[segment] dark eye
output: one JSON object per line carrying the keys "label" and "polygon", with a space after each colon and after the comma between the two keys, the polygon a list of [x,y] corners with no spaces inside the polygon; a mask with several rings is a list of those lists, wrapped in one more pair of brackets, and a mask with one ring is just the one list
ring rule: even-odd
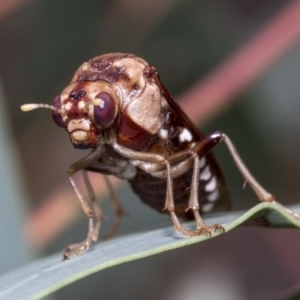
{"label": "dark eye", "polygon": [[109,94],[104,92],[100,92],[96,97],[96,99],[100,99],[102,100],[100,104],[94,106],[94,120],[100,125],[104,126],[108,125],[114,120],[116,108],[113,100]]}
{"label": "dark eye", "polygon": [[[60,127],[65,127],[65,125],[62,118],[60,113],[54,110],[52,110],[52,117],[55,123]],[[61,105],[60,96],[58,96],[53,100],[52,104],[55,108],[60,109],[61,107]]]}

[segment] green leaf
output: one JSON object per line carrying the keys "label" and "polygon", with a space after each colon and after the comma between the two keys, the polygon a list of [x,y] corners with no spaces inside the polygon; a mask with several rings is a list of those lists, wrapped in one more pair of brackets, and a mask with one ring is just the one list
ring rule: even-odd
{"label": "green leaf", "polygon": [[[86,253],[77,257],[73,257],[67,261],[61,261],[62,253],[41,259],[1,277],[0,278],[0,299],[39,299],[77,280],[104,269],[123,263],[153,255],[170,250],[200,242],[217,236],[223,233],[217,232],[210,237],[206,236],[201,236],[190,238],[186,238],[181,235],[176,233],[173,227],[169,227],[143,233],[135,234],[113,239],[99,243]],[[283,228],[300,228],[300,219],[295,217],[288,209],[277,203],[261,203],[244,213],[238,212],[234,212],[213,217],[206,218],[205,222],[209,225],[216,223],[222,224],[225,229],[225,233],[250,220],[265,217],[272,227]],[[297,213],[300,213],[300,204],[291,208]],[[184,225],[188,228],[192,228],[195,224],[192,222]]]}

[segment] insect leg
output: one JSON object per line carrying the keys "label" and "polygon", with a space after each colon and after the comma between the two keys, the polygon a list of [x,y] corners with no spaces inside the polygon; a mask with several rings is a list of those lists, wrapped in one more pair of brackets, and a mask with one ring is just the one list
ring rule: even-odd
{"label": "insect leg", "polygon": [[[189,230],[184,227],[179,220],[175,212],[175,208],[173,194],[173,183],[171,169],[169,162],[167,165],[167,195],[165,204],[165,208],[169,211],[176,231],[181,233],[186,236],[197,236],[201,234],[202,230],[201,223],[197,224],[197,230]],[[189,207],[194,211],[199,209],[199,203],[196,197],[198,198],[198,183],[197,183],[191,187],[191,197],[189,203]],[[192,182],[196,182],[197,177],[199,177],[199,159],[195,159],[193,177]],[[198,170],[198,174],[196,174],[197,172]]]}
{"label": "insect leg", "polygon": [[[217,131],[206,137],[212,140],[216,137],[220,141],[224,141],[237,167],[244,178],[246,183],[249,183],[250,186],[261,202],[275,202],[275,197],[260,185],[259,183],[254,177],[244,163],[238,153],[230,138],[225,134]],[[287,212],[297,219],[300,219],[300,216],[291,210],[286,208],[283,206]],[[277,205],[281,205],[278,202]],[[220,139],[221,136],[221,140]]]}
{"label": "insect leg", "polygon": [[[221,132],[216,131],[211,134],[204,139],[200,144],[195,146],[195,150],[201,150],[201,143],[207,140],[207,144],[208,148],[212,148],[216,144],[221,141],[225,142],[226,145],[237,167],[247,183],[248,183],[261,202],[275,202],[275,197],[264,188],[260,184],[254,177],[244,163],[238,153],[235,147],[229,137],[225,134]],[[291,210],[284,207],[289,214],[298,219],[300,219],[300,216]],[[279,205],[279,203],[276,204]]]}
{"label": "insect leg", "polygon": [[[194,212],[198,208],[199,210],[198,195],[198,188],[199,180],[197,181],[198,176],[199,178],[199,160],[198,155],[195,150],[188,149],[180,152],[167,158],[161,155],[148,153],[143,153],[131,150],[124,147],[120,145],[113,141],[112,145],[115,150],[120,154],[130,159],[135,159],[143,161],[156,163],[165,165],[166,169],[167,190],[166,192],[165,209],[169,211],[176,231],[182,232],[186,236],[196,236],[202,234],[208,233],[210,234],[213,229],[217,229],[222,226],[216,224],[212,229],[207,226],[203,224],[203,222],[200,217],[199,213],[195,212],[195,217],[197,222],[197,230],[189,230],[183,227],[178,218],[175,212],[175,207],[173,193],[173,177],[171,163],[173,164],[178,163],[187,159],[194,157],[194,162],[195,168],[193,176],[193,180],[194,184],[192,188],[192,197],[190,201],[190,205],[193,210]],[[200,147],[201,150],[205,149],[205,147]],[[202,145],[206,145],[205,141]]]}
{"label": "insect leg", "polygon": [[92,242],[95,238],[95,230],[93,222],[94,213],[80,192],[73,178],[74,174],[88,166],[94,161],[98,159],[101,153],[101,149],[99,148],[94,151],[84,158],[76,162],[69,167],[68,172],[69,176],[69,180],[78,199],[89,221],[89,224],[87,238],[83,242],[76,244],[69,245],[66,249],[62,259],[64,260],[68,259],[72,254],[77,255],[89,248]]}
{"label": "insect leg", "polygon": [[200,157],[208,152],[218,143],[224,141],[236,165],[243,176],[246,182],[248,182],[251,187],[255,193],[258,197],[260,201],[265,202],[270,202],[274,201],[274,196],[263,188],[253,176],[248,169],[240,157],[235,147],[227,135],[221,132],[215,131],[199,143],[192,148],[198,153]]}
{"label": "insect leg", "polygon": [[[176,231],[181,233],[186,236],[196,236],[200,235],[203,231],[203,227],[198,226],[202,228],[197,228],[197,230],[189,230],[184,227],[179,220],[177,216],[175,211],[175,207],[173,191],[173,177],[171,163],[170,165],[169,159],[164,158],[164,164],[166,167],[166,172],[167,186],[165,205],[164,210],[168,210],[170,214]],[[199,192],[197,192],[198,182],[193,193],[195,196],[193,200],[199,197],[195,194]],[[199,174],[199,160],[195,159],[196,163],[198,163],[198,168],[196,165],[196,170],[197,172],[197,169]],[[185,157],[190,155],[190,154],[194,152],[189,151],[185,153],[184,154]],[[197,205],[199,210],[199,204],[198,201],[194,208]],[[200,176],[198,175],[194,172],[196,174],[194,177]],[[177,160],[180,157],[176,157]],[[196,201],[194,201],[196,204],[197,199]],[[198,157],[197,155],[194,157]]]}
{"label": "insect leg", "polygon": [[98,202],[96,198],[96,196],[90,181],[86,170],[84,170],[82,171],[84,182],[85,184],[91,201],[94,212],[95,218],[95,222],[93,236],[93,241],[96,242],[98,238],[99,233],[102,219],[103,219],[103,214]]}
{"label": "insect leg", "polygon": [[248,169],[242,160],[237,151],[235,147],[230,139],[226,134],[222,133],[222,141],[224,141],[236,165],[243,176],[246,182],[248,182],[251,187],[255,193],[258,197],[260,201],[265,202],[271,202],[275,200],[274,196],[264,189],[253,176]]}
{"label": "insect leg", "polygon": [[[275,202],[275,197],[270,193],[263,188],[253,176],[248,169],[240,157],[235,147],[230,139],[226,134],[222,133],[222,139],[225,143],[236,165],[243,176],[245,180],[251,187],[261,202]],[[291,210],[286,208],[282,206],[286,211],[294,217],[300,220],[300,216]],[[279,205],[279,203],[276,204]]]}
{"label": "insect leg", "polygon": [[116,216],[114,223],[109,231],[109,232],[106,233],[104,237],[106,239],[110,238],[114,236],[118,230],[120,226],[122,216],[124,215],[124,210],[114,191],[113,187],[108,177],[107,176],[103,176],[107,187],[109,192],[109,196],[113,206]]}
{"label": "insect leg", "polygon": [[[198,194],[199,180],[200,166],[200,162],[198,153],[192,149],[188,149],[190,150],[178,152],[175,156],[171,156],[168,160],[172,162],[180,160],[180,156],[185,158],[191,155],[194,161],[192,178],[190,194],[187,211],[192,210],[194,215],[197,226],[197,230],[188,230],[182,226],[177,217],[172,206],[169,206],[169,203],[166,202],[166,207],[170,213],[176,230],[182,232],[186,236],[195,236],[203,234],[211,235],[211,233],[217,230],[221,230],[223,233],[224,229],[220,224],[215,224],[211,226],[207,226],[202,219],[199,212],[200,208]],[[202,145],[202,146],[207,144],[203,141],[198,144],[199,152],[205,148],[199,146]],[[168,173],[168,178],[171,177]]]}
{"label": "insect leg", "polygon": [[198,155],[196,151],[193,151],[193,155],[194,163],[190,194],[189,205],[187,209],[188,212],[188,210],[192,210],[196,221],[197,227],[200,231],[201,229],[201,234],[207,234],[211,235],[211,233],[217,230],[222,230],[220,231],[224,232],[224,228],[219,224],[215,224],[211,226],[207,226],[202,219],[199,212],[200,209],[198,192],[200,176],[200,160]]}
{"label": "insect leg", "polygon": [[103,176],[106,186],[108,190],[110,200],[112,203],[116,216],[114,223],[109,231],[109,232],[104,235],[104,239],[107,239],[113,237],[117,232],[120,226],[122,216],[124,215],[124,210],[114,191],[113,187],[108,177],[103,174],[105,174],[113,175],[118,176],[122,170],[123,169],[118,166],[114,165],[108,165],[108,164],[98,160],[97,165],[93,165],[89,166],[85,169],[89,171],[95,172],[98,174],[100,173],[104,175]]}

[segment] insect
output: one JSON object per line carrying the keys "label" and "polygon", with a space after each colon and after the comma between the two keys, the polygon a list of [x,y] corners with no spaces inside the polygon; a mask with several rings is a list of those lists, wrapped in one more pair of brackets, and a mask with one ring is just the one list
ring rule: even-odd
{"label": "insect", "polygon": [[[160,80],[157,70],[140,57],[132,54],[113,53],[96,57],[82,64],[75,74],[70,84],[53,101],[52,105],[42,104],[26,104],[20,107],[24,112],[38,108],[46,108],[51,110],[53,119],[56,124],[67,131],[74,147],[78,149],[91,149],[90,153],[82,159],[72,164],[68,170],[69,180],[88,219],[89,225],[87,237],[82,243],[68,245],[62,258],[66,259],[73,255],[77,255],[90,247],[97,239],[103,216],[88,178],[87,171],[97,172],[106,175],[114,175],[129,182],[142,201],[158,211],[169,213],[176,230],[186,236],[196,236],[224,230],[218,223],[207,227],[200,215],[219,208],[226,208],[229,202],[226,196],[226,185],[221,171],[211,151],[217,143],[225,142],[239,170],[261,201],[274,201],[274,197],[257,182],[242,161],[228,136],[221,132],[216,131],[207,136],[203,135],[178,106]],[[83,171],[83,178],[89,193],[90,203],[82,196],[72,176],[79,171]],[[196,227],[193,231],[184,227],[179,218],[195,220]],[[112,197],[116,213],[120,217],[123,209],[116,198]],[[108,187],[112,193],[110,182],[106,179]]]}

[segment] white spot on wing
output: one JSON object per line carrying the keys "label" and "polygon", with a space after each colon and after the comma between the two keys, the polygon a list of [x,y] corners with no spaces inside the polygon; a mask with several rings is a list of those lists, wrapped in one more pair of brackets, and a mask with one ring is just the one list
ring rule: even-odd
{"label": "white spot on wing", "polygon": [[210,170],[209,166],[205,166],[207,167],[202,171],[200,173],[200,180],[202,180],[207,181],[211,176],[212,175]]}
{"label": "white spot on wing", "polygon": [[131,179],[135,176],[137,171],[135,166],[131,164],[128,164],[122,174],[122,177],[125,179]]}
{"label": "white spot on wing", "polygon": [[217,180],[215,176],[213,176],[210,180],[205,186],[205,190],[206,192],[210,192],[214,191],[217,187]]}
{"label": "white spot on wing", "polygon": [[207,200],[210,202],[215,202],[219,197],[219,190],[215,190],[215,191],[211,193],[207,196]]}
{"label": "white spot on wing", "polygon": [[200,164],[200,168],[203,168],[206,164],[206,160],[204,156],[202,159],[201,157]]}
{"label": "white spot on wing", "polygon": [[163,139],[167,139],[168,135],[168,130],[164,129],[160,129],[159,132],[159,137]]}
{"label": "white spot on wing", "polygon": [[190,131],[188,129],[184,128],[182,132],[180,133],[179,138],[180,142],[191,142],[192,140],[192,135]]}
{"label": "white spot on wing", "polygon": [[211,211],[213,209],[214,205],[214,203],[207,203],[201,206],[202,212],[206,213]]}

